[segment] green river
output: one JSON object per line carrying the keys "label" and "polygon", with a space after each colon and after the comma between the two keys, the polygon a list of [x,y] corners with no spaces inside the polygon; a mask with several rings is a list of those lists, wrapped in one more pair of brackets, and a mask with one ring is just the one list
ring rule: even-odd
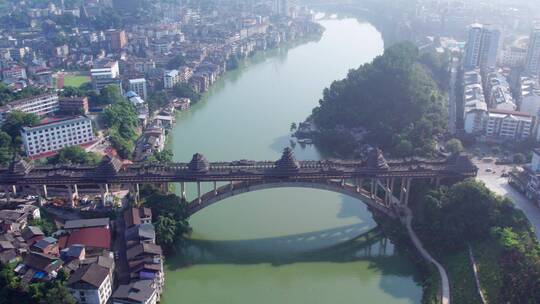
{"label": "green river", "polygon": [[[422,289],[413,278],[416,274],[412,265],[376,228],[376,224],[362,202],[339,194],[310,189],[275,189],[246,194],[226,200],[201,211],[189,220],[193,230],[192,238],[185,254],[166,258],[166,283],[162,304],[191,303],[195,304],[218,303],[242,304],[251,303],[265,304],[276,303],[347,303],[420,303]],[[209,161],[249,159],[260,160],[277,160],[284,147],[291,145],[289,131],[291,123],[301,121],[307,117],[320,98],[323,90],[334,80],[344,78],[348,70],[370,61],[383,52],[383,42],[380,34],[372,25],[352,19],[329,19],[320,21],[326,30],[320,40],[286,47],[257,54],[236,71],[230,72],[214,85],[201,101],[189,111],[179,115],[172,136],[175,161],[187,162],[195,152],[203,153]],[[298,159],[320,159],[320,155],[314,147],[296,145],[295,154]],[[188,187],[188,196],[196,191]]]}

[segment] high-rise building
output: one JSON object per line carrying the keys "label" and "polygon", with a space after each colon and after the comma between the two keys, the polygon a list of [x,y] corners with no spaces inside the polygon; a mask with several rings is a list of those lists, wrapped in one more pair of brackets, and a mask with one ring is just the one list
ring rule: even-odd
{"label": "high-rise building", "polygon": [[274,13],[280,16],[289,16],[290,12],[290,5],[289,0],[274,0]]}
{"label": "high-rise building", "polygon": [[145,78],[140,78],[138,79],[130,79],[129,82],[129,90],[132,91],[136,93],[145,100],[147,99],[147,89],[146,82]]}
{"label": "high-rise building", "polygon": [[529,43],[526,60],[526,72],[534,76],[540,76],[540,27],[536,27],[531,33]]}
{"label": "high-rise building", "polygon": [[499,48],[501,34],[499,30],[486,25],[478,24],[473,24],[470,29],[466,49],[464,64],[465,68],[470,69],[479,67],[483,68],[494,67],[496,66]]}
{"label": "high-rise building", "polygon": [[127,36],[125,31],[123,30],[117,30],[111,29],[106,32],[107,38],[109,42],[111,50],[115,51],[120,50],[126,46],[127,42]]}

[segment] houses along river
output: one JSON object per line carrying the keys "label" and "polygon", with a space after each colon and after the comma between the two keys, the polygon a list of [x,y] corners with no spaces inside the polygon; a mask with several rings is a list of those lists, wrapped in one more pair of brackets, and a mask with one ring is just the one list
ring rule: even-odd
{"label": "houses along river", "polygon": [[[232,304],[253,303],[263,304],[278,303],[386,303],[419,303],[422,295],[421,287],[412,279],[416,272],[410,262],[396,250],[393,245],[375,230],[376,224],[362,202],[335,193],[305,189],[275,189],[246,194],[226,200],[201,211],[189,220],[193,230],[192,238],[185,254],[167,258],[166,264],[166,285],[161,303],[228,303]],[[320,40],[264,52],[252,57],[239,69],[229,73],[213,86],[200,102],[187,112],[180,114],[173,132],[173,148],[176,161],[188,161],[195,152],[202,152],[209,161],[246,159],[277,160],[283,148],[290,145],[289,127],[292,122],[303,121],[317,103],[324,89],[334,80],[344,78],[348,70],[370,61],[383,52],[383,42],[380,33],[368,23],[361,23],[354,19],[320,21],[326,30]],[[298,159],[320,159],[320,155],[314,147],[296,145],[295,154]]]}

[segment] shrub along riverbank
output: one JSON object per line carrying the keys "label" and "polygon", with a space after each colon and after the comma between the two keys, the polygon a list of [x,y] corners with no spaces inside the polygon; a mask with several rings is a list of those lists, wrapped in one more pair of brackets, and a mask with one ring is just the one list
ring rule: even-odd
{"label": "shrub along riverbank", "polygon": [[472,267],[469,260],[467,245],[471,244],[478,267],[481,286],[489,303],[540,303],[540,248],[530,224],[522,212],[514,208],[511,200],[495,195],[483,183],[470,179],[450,186],[434,189],[426,185],[418,184],[413,187],[411,205],[415,215],[414,227],[426,246],[446,269],[450,278],[452,302],[457,303],[481,303],[475,284]]}

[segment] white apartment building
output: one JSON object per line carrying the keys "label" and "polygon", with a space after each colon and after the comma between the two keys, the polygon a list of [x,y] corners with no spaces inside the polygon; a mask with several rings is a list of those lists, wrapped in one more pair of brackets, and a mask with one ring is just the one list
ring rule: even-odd
{"label": "white apartment building", "polygon": [[94,136],[91,119],[83,116],[62,119],[44,123],[31,127],[25,127],[20,131],[27,156],[34,156],[46,153],[57,151],[65,147],[84,144],[88,143],[94,140]]}
{"label": "white apartment building", "polygon": [[536,76],[540,76],[540,27],[533,29],[531,33],[527,52],[525,69],[527,73]]}
{"label": "white apartment building", "polygon": [[138,79],[130,79],[129,82],[129,87],[130,91],[132,91],[136,93],[145,100],[147,100],[147,87],[145,78],[140,78]]}
{"label": "white apartment building", "polygon": [[8,113],[15,111],[22,111],[22,112],[35,114],[41,117],[50,114],[57,112],[59,109],[59,98],[57,94],[43,94],[41,95],[35,96],[27,98],[14,101],[0,108],[0,125],[2,124],[6,117]]}
{"label": "white apartment building", "polygon": [[121,94],[123,93],[122,90],[118,61],[114,61],[112,62],[108,62],[103,64],[99,64],[98,67],[94,68],[90,70],[92,82],[94,90],[98,91],[107,86],[110,85],[118,86]]}
{"label": "white apartment building", "polygon": [[193,75],[193,69],[185,66],[182,66],[178,72],[179,74],[179,81],[184,83],[188,83],[188,82],[191,78]]}
{"label": "white apartment building", "polygon": [[70,277],[67,283],[67,285],[71,293],[78,303],[85,304],[103,304],[107,303],[112,294],[111,279],[110,273],[108,269],[97,264],[92,264],[83,266],[75,271]]}
{"label": "white apartment building", "polygon": [[534,118],[525,113],[512,111],[496,110],[491,110],[488,115],[486,126],[486,131],[485,133],[488,138],[518,141],[531,137],[534,122]]}
{"label": "white apartment building", "polygon": [[169,70],[164,72],[164,88],[167,89],[171,89],[175,86],[174,85],[178,83],[180,79],[178,70]]}
{"label": "white apartment building", "polygon": [[486,25],[478,24],[473,24],[470,29],[466,47],[464,66],[467,68],[472,68],[481,67],[483,68],[496,66],[498,55],[501,34],[499,30]]}
{"label": "white apartment building", "polygon": [[472,104],[465,105],[469,108],[465,111],[464,120],[464,129],[467,134],[480,134],[484,131],[486,122],[488,115],[487,107],[486,103],[477,101]]}

